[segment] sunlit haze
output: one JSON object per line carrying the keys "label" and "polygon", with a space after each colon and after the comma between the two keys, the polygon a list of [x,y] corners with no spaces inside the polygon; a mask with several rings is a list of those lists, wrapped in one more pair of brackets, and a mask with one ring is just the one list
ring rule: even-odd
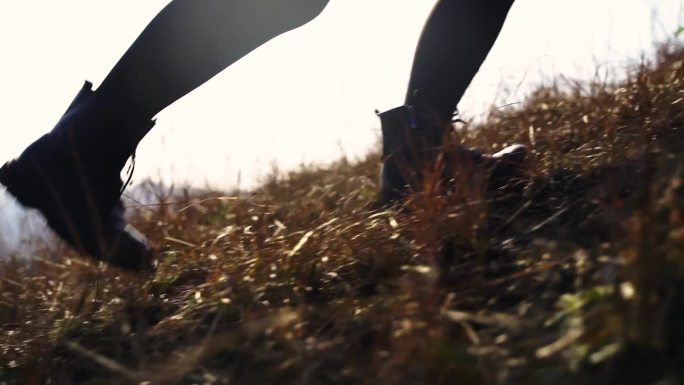
{"label": "sunlit haze", "polygon": [[[333,161],[343,154],[354,157],[365,153],[379,138],[379,122],[372,111],[388,109],[402,104],[414,49],[421,29],[434,0],[333,0],[320,17],[303,27],[272,40],[188,96],[159,114],[157,128],[140,144],[135,182],[147,177],[219,187],[250,186],[268,173],[273,163],[282,169],[291,169],[301,163]],[[7,159],[18,154],[26,145],[53,126],[86,78],[98,85],[135,37],[168,0],[127,0],[105,1],[79,0],[1,0],[0,5],[0,39],[3,59],[0,63],[0,159]],[[673,36],[682,19],[681,0],[517,0],[496,46],[459,108],[470,119],[483,115],[490,106],[523,102],[532,86],[561,74],[573,78],[590,78],[598,69],[619,73],[628,59],[637,59],[642,52],[650,52],[654,41]]]}

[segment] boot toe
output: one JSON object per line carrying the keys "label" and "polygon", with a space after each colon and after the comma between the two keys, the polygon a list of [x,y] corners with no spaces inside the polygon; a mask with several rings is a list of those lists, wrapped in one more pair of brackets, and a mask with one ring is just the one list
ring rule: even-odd
{"label": "boot toe", "polygon": [[502,160],[513,163],[520,163],[524,162],[528,152],[528,150],[526,146],[522,144],[513,144],[492,155],[492,158]]}
{"label": "boot toe", "polygon": [[493,163],[489,180],[490,189],[495,190],[504,189],[513,185],[517,185],[524,173],[524,167],[528,152],[527,147],[521,144],[515,144],[505,148],[491,156]]}
{"label": "boot toe", "polygon": [[103,255],[101,259],[106,262],[112,265],[126,270],[140,272],[150,272],[154,270],[153,254],[150,246],[145,237],[132,226],[128,225],[123,229],[118,231],[111,241],[107,249],[107,254]]}

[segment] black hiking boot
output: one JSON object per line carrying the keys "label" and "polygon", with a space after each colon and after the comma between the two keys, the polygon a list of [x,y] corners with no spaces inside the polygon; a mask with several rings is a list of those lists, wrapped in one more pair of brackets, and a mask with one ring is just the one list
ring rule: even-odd
{"label": "black hiking boot", "polygon": [[93,91],[91,83],[87,81],[54,129],[34,142],[17,159],[7,162],[0,170],[0,181],[22,205],[39,210],[45,218],[49,226],[64,240],[79,251],[97,259],[128,270],[147,271],[152,267],[151,251],[145,238],[127,223],[124,217],[124,207],[120,199],[124,186],[120,174],[129,157],[133,155],[139,141],[154,125],[153,121],[123,116],[113,112],[112,103],[108,103]]}
{"label": "black hiking boot", "polygon": [[380,176],[380,191],[379,204],[384,205],[398,203],[409,193],[420,190],[426,174],[432,172],[441,176],[441,186],[445,187],[449,185],[451,176],[459,167],[466,168],[478,167],[486,171],[488,176],[487,187],[490,191],[504,187],[512,179],[521,176],[527,150],[524,145],[514,144],[493,155],[485,154],[473,149],[467,149],[460,145],[444,145],[452,129],[451,122],[442,123],[429,109],[419,105],[406,105],[378,114],[381,121],[383,142],[382,165]]}

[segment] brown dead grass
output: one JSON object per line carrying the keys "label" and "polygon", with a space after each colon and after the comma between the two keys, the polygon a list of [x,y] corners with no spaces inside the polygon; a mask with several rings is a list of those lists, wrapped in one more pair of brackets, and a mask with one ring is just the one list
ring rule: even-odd
{"label": "brown dead grass", "polygon": [[517,141],[532,148],[528,177],[501,191],[484,191],[466,170],[452,192],[438,196],[424,192],[411,197],[405,210],[372,210],[379,158],[375,153],[357,162],[342,160],[328,168],[308,167],[287,175],[274,175],[252,194],[151,190],[160,204],[135,210],[133,221],[159,249],[159,268],[152,277],[136,276],[89,263],[67,251],[31,257],[30,263],[11,261],[0,264],[0,384],[376,384],[608,384],[680,384],[684,379],[684,151],[684,50],[678,46],[662,46],[655,63],[634,66],[620,84],[579,83],[541,88],[519,108],[493,111],[484,125],[458,128],[465,145],[494,150]]}

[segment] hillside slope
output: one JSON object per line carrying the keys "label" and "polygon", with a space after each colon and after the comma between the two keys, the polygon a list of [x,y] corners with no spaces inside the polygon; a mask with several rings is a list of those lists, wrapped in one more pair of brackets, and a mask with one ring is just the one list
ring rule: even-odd
{"label": "hillside slope", "polygon": [[149,187],[161,204],[136,209],[132,219],[159,249],[159,268],[151,278],[95,266],[65,250],[32,256],[31,262],[9,261],[0,265],[0,384],[450,384],[682,384],[684,380],[684,141],[684,49],[662,46],[656,63],[634,66],[621,84],[569,83],[540,89],[519,108],[493,110],[486,123],[473,128],[459,124],[457,135],[464,144],[490,150],[518,141],[532,148],[527,176],[496,192],[485,189],[478,169],[460,170],[453,190],[443,195],[424,192],[411,197],[404,210],[372,210],[379,159],[374,153],[356,163],[343,160],[328,168],[309,167],[287,175],[275,175],[252,194],[194,193]]}

